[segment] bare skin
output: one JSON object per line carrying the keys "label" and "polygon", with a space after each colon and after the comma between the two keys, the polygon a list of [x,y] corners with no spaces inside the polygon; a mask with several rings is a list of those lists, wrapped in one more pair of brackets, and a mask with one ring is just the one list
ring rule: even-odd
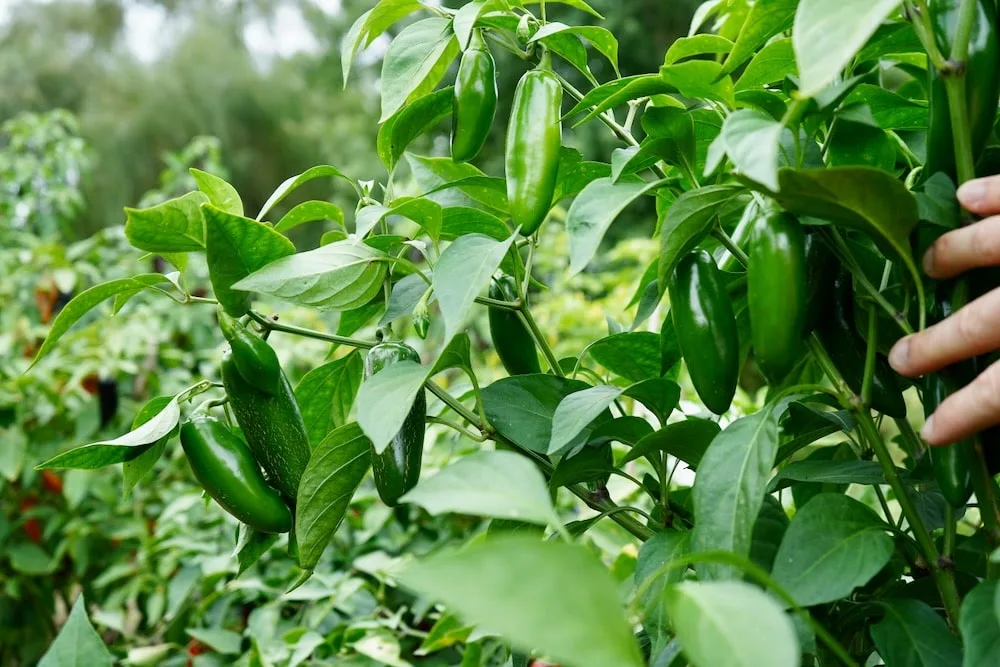
{"label": "bare skin", "polygon": [[[919,333],[900,340],[890,354],[890,363],[897,372],[908,377],[918,377],[941,369],[956,362],[1000,349],[1000,289],[996,289],[969,304],[945,320]],[[968,182],[959,189],[958,197],[965,209],[985,219],[942,236],[928,251],[923,260],[924,270],[930,277],[940,279],[952,278],[974,268],[1000,265],[1000,175]],[[1000,362],[989,367],[972,382],[945,400],[924,426],[921,435],[929,444],[938,446],[952,444],[1000,422]]]}

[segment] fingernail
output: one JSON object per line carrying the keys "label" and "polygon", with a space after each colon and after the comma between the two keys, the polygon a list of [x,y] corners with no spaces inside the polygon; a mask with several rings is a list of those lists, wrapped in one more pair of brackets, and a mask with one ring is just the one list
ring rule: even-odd
{"label": "fingernail", "polygon": [[964,206],[975,206],[983,202],[986,198],[988,189],[985,183],[981,180],[973,180],[962,185],[957,192],[957,196]]}
{"label": "fingernail", "polygon": [[925,423],[921,431],[921,437],[927,441],[931,440],[934,434],[934,419],[933,414]]}
{"label": "fingernail", "polygon": [[907,364],[909,355],[910,342],[908,338],[904,338],[895,345],[891,350],[889,358],[890,364],[895,370],[900,371],[904,370]]}
{"label": "fingernail", "polygon": [[932,275],[934,269],[935,249],[934,245],[931,245],[924,255],[922,263],[923,263],[923,268],[926,274]]}

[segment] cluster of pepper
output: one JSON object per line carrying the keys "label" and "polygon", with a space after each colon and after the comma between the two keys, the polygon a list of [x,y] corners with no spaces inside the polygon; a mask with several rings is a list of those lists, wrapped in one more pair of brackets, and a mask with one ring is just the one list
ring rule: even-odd
{"label": "cluster of pepper", "polygon": [[[240,433],[235,432],[223,422],[204,414],[192,416],[180,429],[181,443],[195,476],[206,491],[221,507],[245,524],[261,532],[282,533],[291,530],[296,496],[300,480],[309,462],[311,449],[305,425],[291,386],[281,368],[276,354],[264,339],[220,309],[219,316],[220,327],[230,346],[221,366],[223,384]],[[402,430],[384,452],[373,456],[373,474],[379,494],[388,505],[395,506],[403,494],[415,486],[419,478],[423,445],[426,404],[424,397],[419,396]],[[385,342],[374,347],[369,353],[366,364],[366,377],[375,374],[393,363],[404,360],[419,361],[416,351],[403,343]]]}

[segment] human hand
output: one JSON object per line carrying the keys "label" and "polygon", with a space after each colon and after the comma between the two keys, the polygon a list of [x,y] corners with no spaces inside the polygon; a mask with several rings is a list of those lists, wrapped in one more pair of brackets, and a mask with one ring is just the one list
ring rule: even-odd
{"label": "human hand", "polygon": [[[904,376],[915,377],[937,371],[956,362],[1000,349],[1000,288],[969,304],[948,318],[924,331],[900,340],[892,349],[889,360],[894,369]],[[958,191],[959,202],[970,212],[987,217],[971,225],[945,234],[928,250],[923,259],[924,270],[933,279],[951,279],[973,268],[1000,265],[1000,175],[967,182]],[[920,435],[931,445],[947,445],[961,440],[1000,422],[1000,364],[994,364],[985,370],[972,382],[946,399],[926,423]]]}

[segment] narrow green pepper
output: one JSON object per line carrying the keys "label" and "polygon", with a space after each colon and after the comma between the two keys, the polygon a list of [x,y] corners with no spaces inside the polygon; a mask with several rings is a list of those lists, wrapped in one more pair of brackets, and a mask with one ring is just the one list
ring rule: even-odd
{"label": "narrow green pepper", "polygon": [[[965,506],[972,494],[972,472],[975,453],[971,442],[965,441],[946,447],[929,447],[929,454],[935,478],[942,495],[954,507],[959,508]],[[933,375],[926,378],[923,399],[926,416],[930,416],[950,393],[946,380],[939,375]]]}
{"label": "narrow green pepper", "polygon": [[494,60],[479,30],[475,30],[468,48],[462,56],[455,85],[453,107],[451,144],[453,161],[461,163],[470,161],[478,155],[487,139],[495,117],[498,97]]}
{"label": "narrow green pepper", "polygon": [[807,274],[806,278],[807,294],[806,300],[807,308],[805,334],[809,335],[819,327],[828,313],[828,309],[832,301],[831,297],[833,286],[837,276],[839,266],[835,256],[816,233],[806,233],[805,245],[806,266]]}
{"label": "narrow green pepper", "polygon": [[284,373],[280,373],[278,389],[273,395],[266,394],[247,382],[239,371],[231,354],[226,354],[221,366],[222,379],[237,421],[255,459],[267,475],[269,482],[278,489],[289,503],[295,503],[299,482],[311,456],[311,447],[300,410],[291,387]]}
{"label": "narrow green pepper", "polygon": [[747,274],[748,296],[752,342],[756,360],[765,377],[772,383],[780,383],[803,356],[803,337],[806,325],[807,309],[807,276],[805,234],[798,220],[786,213],[772,213],[759,222],[751,244]]}
{"label": "narrow green pepper", "polygon": [[[816,332],[827,352],[849,387],[854,393],[860,395],[865,371],[866,351],[865,341],[859,336],[854,325],[853,306],[853,285],[851,273],[844,271],[836,280],[833,287],[834,295],[834,306],[826,325],[818,328]],[[873,379],[871,403],[874,409],[894,418],[906,418],[906,406],[899,383],[885,358],[878,356]]]}
{"label": "narrow green pepper", "polygon": [[[490,332],[494,347],[504,367],[511,376],[518,375],[536,374],[541,372],[538,355],[533,338],[516,312],[490,307],[488,314]],[[493,279],[489,292],[490,297],[496,300],[514,302],[520,298],[515,278],[505,274]]]}
{"label": "narrow green pepper", "polygon": [[245,524],[259,531],[269,533],[282,533],[290,531],[292,520],[291,513],[279,493],[267,483],[247,444],[218,420],[205,416],[195,416],[180,428],[180,442],[195,476],[206,491],[222,508]]}
{"label": "narrow green pepper", "polygon": [[[395,507],[403,495],[416,486],[420,476],[425,433],[426,403],[426,393],[421,389],[402,427],[383,452],[379,455],[372,447],[372,467],[374,480],[380,497],[387,506]],[[418,353],[410,346],[401,342],[381,342],[369,351],[365,363],[365,379],[369,378],[392,364],[403,361],[421,362]]]}
{"label": "narrow green pepper", "polygon": [[220,328],[224,336],[230,344],[233,361],[244,380],[259,390],[272,395],[278,390],[281,372],[280,363],[274,351],[267,342],[252,332],[240,322],[226,313],[223,309],[218,308],[218,317]]}
{"label": "narrow green pepper", "polygon": [[524,236],[529,236],[538,230],[551,208],[558,175],[562,138],[561,114],[562,90],[560,82],[551,68],[551,55],[546,51],[538,68],[524,74],[516,89],[507,135],[505,161],[508,202],[513,223]]}
{"label": "narrow green pepper", "polygon": [[739,374],[740,347],[736,320],[726,286],[722,276],[710,254],[699,249],[680,260],[669,288],[671,314],[679,346],[695,389],[703,402],[715,414],[724,414],[729,408],[735,395]]}
{"label": "narrow green pepper", "polygon": [[[972,140],[973,159],[978,160],[991,134],[1000,98],[1000,40],[997,33],[997,14],[994,0],[979,0],[969,46],[968,58],[965,64],[966,90],[968,117]],[[956,181],[955,147],[945,79],[929,65],[930,87],[930,117],[927,144],[927,156],[923,177],[928,178],[938,172],[944,172]],[[962,0],[930,0],[929,9],[937,44],[946,58],[950,55],[952,41],[957,29]]]}

